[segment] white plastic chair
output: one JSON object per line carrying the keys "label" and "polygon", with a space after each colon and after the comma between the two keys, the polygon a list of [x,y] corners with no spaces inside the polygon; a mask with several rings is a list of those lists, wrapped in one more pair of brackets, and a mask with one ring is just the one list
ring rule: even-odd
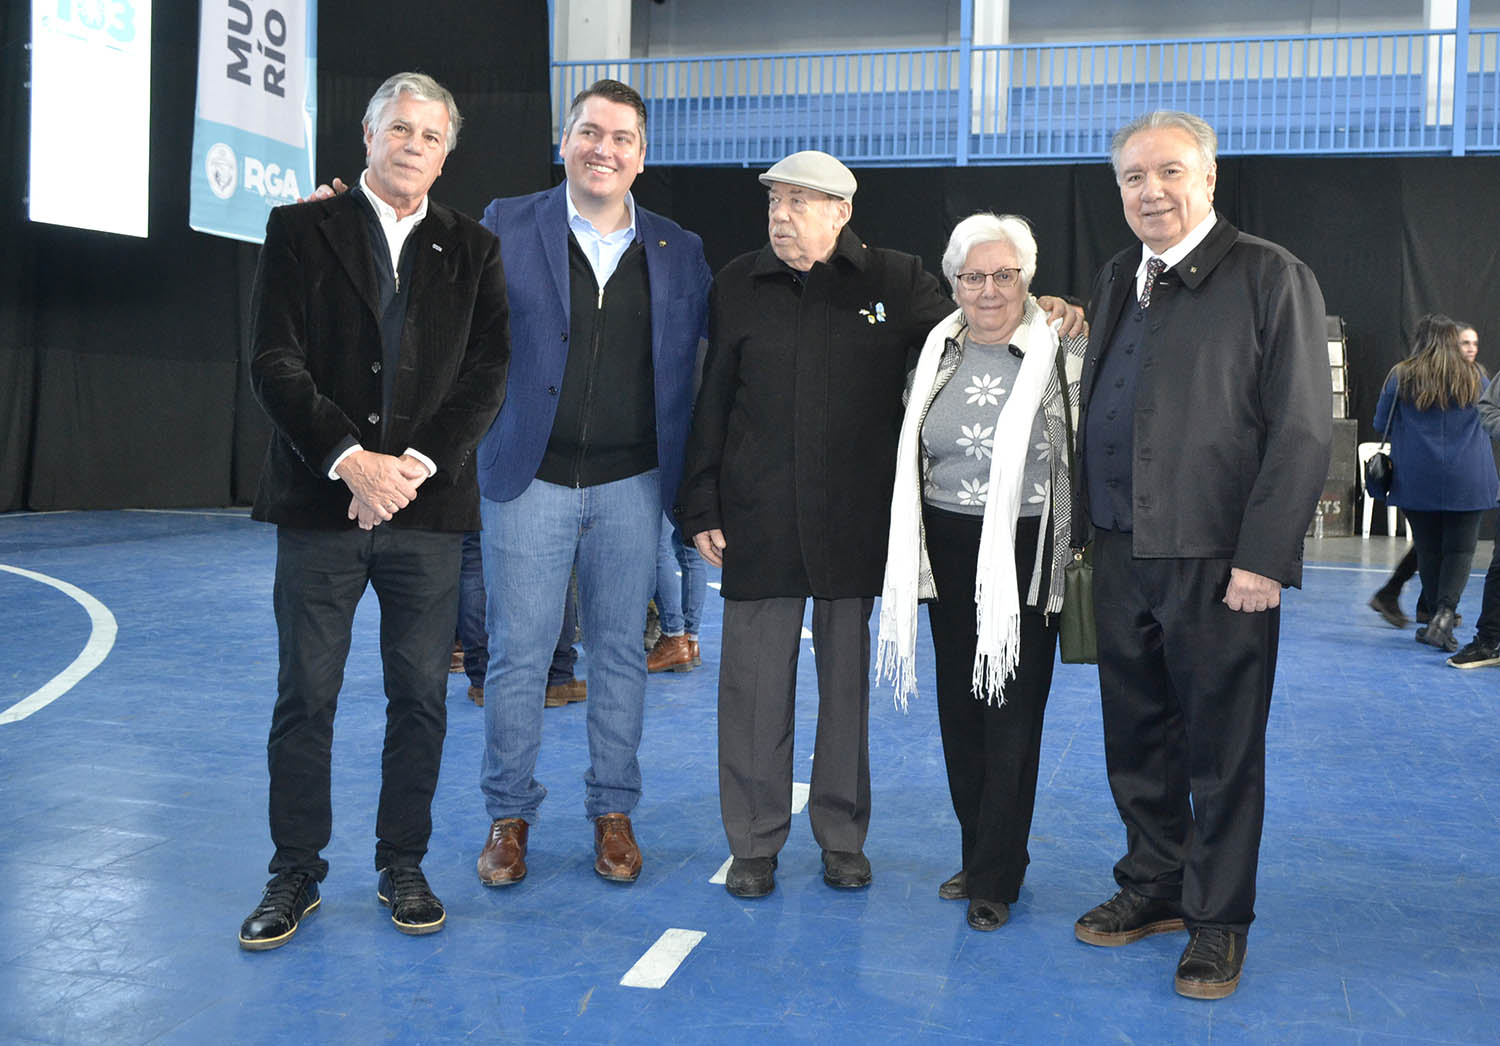
{"label": "white plastic chair", "polygon": [[[1358,444],[1359,479],[1363,498],[1362,521],[1362,537],[1367,540],[1371,535],[1373,506],[1376,499],[1365,486],[1365,463],[1386,444],[1379,442],[1366,442]],[[1397,535],[1398,511],[1395,506],[1387,504],[1387,534],[1393,537]],[[1405,524],[1407,542],[1411,543],[1412,538],[1409,521],[1402,516],[1400,521]]]}

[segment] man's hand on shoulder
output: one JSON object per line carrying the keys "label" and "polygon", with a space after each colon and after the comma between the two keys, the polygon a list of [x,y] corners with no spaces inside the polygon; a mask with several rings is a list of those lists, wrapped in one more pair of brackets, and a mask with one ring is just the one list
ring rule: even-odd
{"label": "man's hand on shoulder", "polygon": [[1232,611],[1259,612],[1279,607],[1282,585],[1278,581],[1240,568],[1231,568],[1230,580],[1223,601]]}
{"label": "man's hand on shoulder", "polygon": [[1088,332],[1088,325],[1084,317],[1083,309],[1054,296],[1037,296],[1038,306],[1045,312],[1049,322],[1058,322],[1058,332],[1061,337],[1085,336]]}
{"label": "man's hand on shoulder", "polygon": [[305,197],[299,198],[297,202],[302,203],[318,200],[324,200],[347,192],[349,187],[339,178],[334,177],[331,187],[328,183],[319,184],[312,193]]}

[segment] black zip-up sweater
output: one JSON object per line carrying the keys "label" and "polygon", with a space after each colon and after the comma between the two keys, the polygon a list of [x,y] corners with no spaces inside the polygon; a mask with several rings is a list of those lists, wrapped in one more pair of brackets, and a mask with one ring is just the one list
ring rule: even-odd
{"label": "black zip-up sweater", "polygon": [[591,264],[570,233],[569,252],[571,311],[567,361],[552,431],[536,477],[542,481],[575,487],[593,486],[638,475],[658,465],[651,335],[650,294],[644,248],[637,240],[627,248],[601,294]]}

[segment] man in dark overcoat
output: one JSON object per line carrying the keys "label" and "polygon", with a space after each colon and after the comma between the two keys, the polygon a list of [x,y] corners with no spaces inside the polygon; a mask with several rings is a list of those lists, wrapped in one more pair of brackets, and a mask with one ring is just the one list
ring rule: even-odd
{"label": "man in dark overcoat", "polygon": [[[873,878],[863,847],[871,813],[868,754],[869,618],[883,579],[889,514],[908,357],[954,304],[914,255],[868,246],[848,227],[856,181],[849,169],[829,154],[808,150],[788,156],[759,177],[769,192],[769,244],[732,261],[717,275],[710,298],[709,345],[676,512],[682,527],[708,562],[722,567],[724,608],[718,712],[721,813],[733,857],[725,887],[738,897],[762,897],[774,887],[774,866],[790,827],[796,671],[806,599],[813,598],[812,635],[819,683],[818,723],[807,808],[829,886],[863,888]],[[1061,315],[1068,307],[1053,299],[1049,310]]]}
{"label": "man in dark overcoat", "polygon": [[355,610],[367,584],[380,596],[386,723],[375,851],[377,894],[401,932],[421,935],[441,929],[446,915],[420,869],[431,832],[431,809],[445,733],[447,673],[455,622],[462,534],[480,527],[473,451],[502,403],[509,352],[506,292],[498,240],[476,223],[427,197],[457,139],[460,115],[448,90],[424,74],[402,73],[388,79],[371,98],[363,123],[368,162],[358,188],[337,197],[276,208],[270,214],[252,296],[252,388],[274,426],[253,511],[254,518],[278,525],[274,604],[279,642],[278,692],[268,743],[270,829],[275,852],[262,902],[241,925],[239,944],[250,951],[280,947],[319,903],[331,830],[330,761],[333,724]]}
{"label": "man in dark overcoat", "polygon": [[1192,934],[1176,969],[1175,990],[1192,998],[1222,998],[1237,987],[1253,910],[1265,791],[1265,736],[1277,654],[1281,588],[1301,585],[1303,539],[1328,473],[1331,422],[1323,298],[1312,271],[1283,247],[1242,233],[1213,211],[1217,138],[1206,122],[1191,114],[1158,111],[1135,120],[1114,137],[1112,159],[1127,222],[1140,240],[1105,264],[1093,287],[1093,326],[1082,379],[1083,409],[1078,433],[1082,480],[1074,498],[1076,536],[1092,523],[1100,682],[1108,776],[1126,832],[1127,852],[1114,867],[1118,893],[1077,920],[1075,935],[1091,945],[1115,946],[1186,927]]}

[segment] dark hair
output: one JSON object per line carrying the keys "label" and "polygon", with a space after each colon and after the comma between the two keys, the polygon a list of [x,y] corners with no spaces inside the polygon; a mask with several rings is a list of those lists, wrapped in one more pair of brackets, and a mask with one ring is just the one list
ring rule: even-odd
{"label": "dark hair", "polygon": [[620,81],[611,79],[600,79],[576,95],[571,103],[562,132],[563,137],[567,136],[581,115],[585,104],[589,98],[598,97],[614,103],[626,105],[634,109],[637,115],[637,129],[641,148],[645,149],[647,113],[645,104],[641,96],[635,89]]}
{"label": "dark hair", "polygon": [[1393,369],[1398,377],[1398,395],[1420,410],[1471,406],[1477,402],[1482,391],[1478,365],[1463,358],[1459,345],[1459,335],[1463,327],[1443,314],[1426,314],[1417,322],[1411,354]]}

